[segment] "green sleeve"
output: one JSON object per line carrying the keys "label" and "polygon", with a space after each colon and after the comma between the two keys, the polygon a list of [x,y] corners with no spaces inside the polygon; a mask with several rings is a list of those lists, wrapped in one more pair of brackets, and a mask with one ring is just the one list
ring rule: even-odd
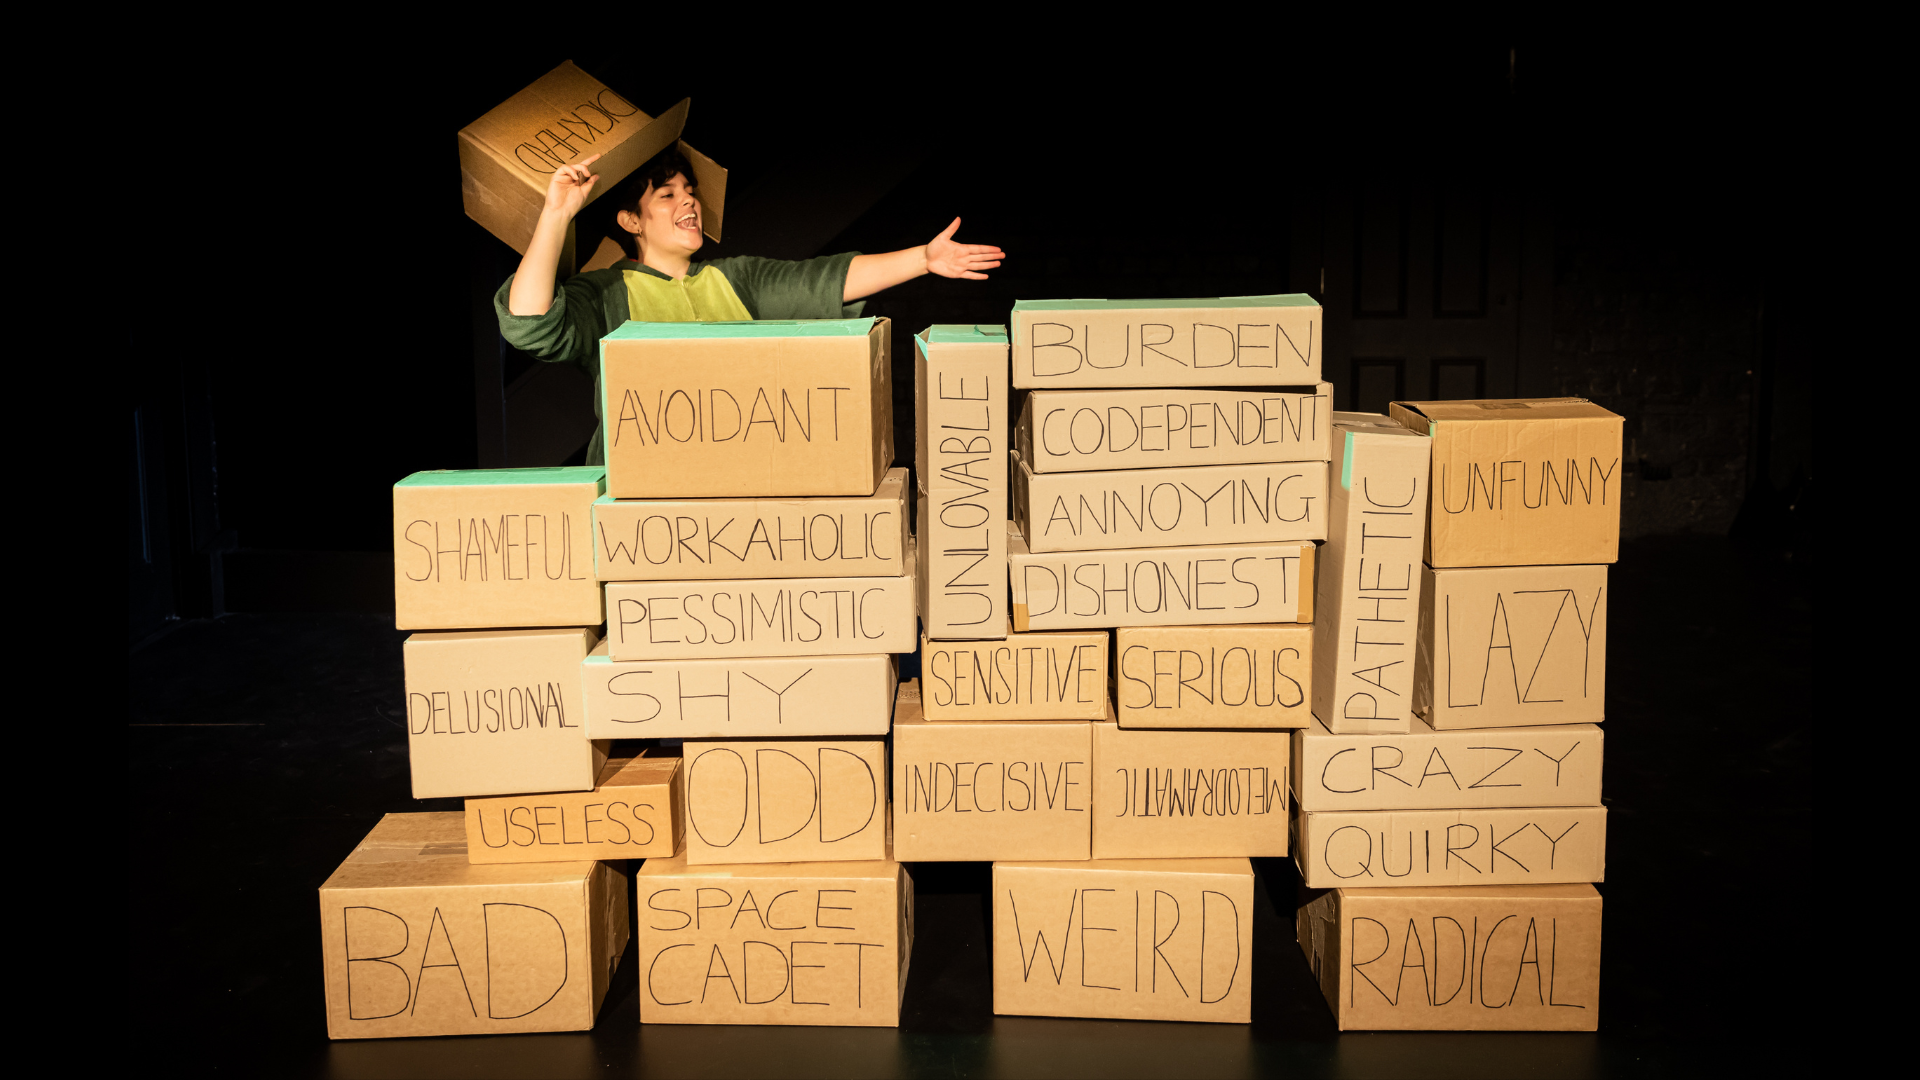
{"label": "green sleeve", "polygon": [[835,319],[848,317],[843,298],[848,269],[857,252],[844,253],[799,261],[748,256],[717,259],[708,264],[722,272],[755,319]]}
{"label": "green sleeve", "polygon": [[[593,371],[599,340],[610,331],[608,311],[625,309],[625,282],[618,269],[605,269],[574,275],[556,288],[554,300],[544,315],[516,316],[506,306],[513,279],[511,275],[495,294],[494,304],[501,334],[508,344],[542,361],[579,363]],[[608,291],[617,289],[619,304],[611,304]]]}

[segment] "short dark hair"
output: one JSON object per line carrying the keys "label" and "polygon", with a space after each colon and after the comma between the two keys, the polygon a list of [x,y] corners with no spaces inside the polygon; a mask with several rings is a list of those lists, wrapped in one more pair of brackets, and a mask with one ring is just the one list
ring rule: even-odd
{"label": "short dark hair", "polygon": [[649,188],[662,186],[678,174],[684,176],[690,185],[697,184],[697,177],[690,163],[675,144],[668,147],[642,165],[616,189],[608,200],[607,235],[623,248],[628,258],[637,259],[639,254],[635,238],[618,224],[618,214],[622,211],[641,212],[641,202]]}

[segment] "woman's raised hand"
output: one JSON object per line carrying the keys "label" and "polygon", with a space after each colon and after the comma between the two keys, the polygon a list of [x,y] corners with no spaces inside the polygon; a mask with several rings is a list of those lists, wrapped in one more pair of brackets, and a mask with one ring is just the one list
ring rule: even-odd
{"label": "woman's raised hand", "polygon": [[952,238],[962,221],[957,218],[926,246],[926,265],[929,272],[943,277],[985,280],[987,275],[984,271],[999,267],[1006,254],[998,246],[955,243]]}
{"label": "woman's raised hand", "polygon": [[590,166],[602,156],[597,153],[578,162],[559,167],[551,177],[545,198],[544,209],[561,213],[568,219],[575,217],[588,200],[600,176],[590,172]]}

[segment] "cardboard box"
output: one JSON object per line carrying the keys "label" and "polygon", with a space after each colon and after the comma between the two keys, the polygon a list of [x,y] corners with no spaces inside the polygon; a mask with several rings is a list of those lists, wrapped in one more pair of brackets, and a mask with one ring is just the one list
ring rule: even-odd
{"label": "cardboard box", "polygon": [[894,456],[888,319],[655,323],[630,320],[600,340],[602,412],[606,433],[607,493],[617,498],[872,496],[883,480]]}
{"label": "cardboard box", "polygon": [[597,739],[656,738],[749,738],[838,735],[884,735],[889,732],[898,673],[894,657],[888,654],[653,661],[613,661],[603,641],[584,659],[581,670],[588,736]]}
{"label": "cardboard box", "polygon": [[1604,721],[1606,661],[1606,564],[1436,570],[1424,567],[1414,691],[1415,710],[1436,729],[1486,728]]}
{"label": "cardboard box", "polygon": [[1253,869],[1246,858],[1112,859],[1078,863],[996,862],[993,868],[993,939],[994,1013],[999,1014],[1246,1023],[1251,1021],[1254,901]]}
{"label": "cardboard box", "polygon": [[1295,820],[1295,861],[1308,888],[1594,883],[1605,880],[1606,806],[1559,808],[1391,811],[1342,811],[1299,814]]}
{"label": "cardboard box", "polygon": [[396,626],[401,629],[457,629],[499,627],[599,625],[604,619],[601,591],[594,576],[591,505],[604,489],[604,468],[580,467],[426,471],[414,473],[393,486]]}
{"label": "cardboard box", "polygon": [[602,580],[697,580],[751,578],[904,576],[907,572],[906,548],[913,542],[908,524],[906,468],[890,469],[873,495],[800,499],[729,499],[617,500],[607,495],[593,504],[595,574]]}
{"label": "cardboard box", "polygon": [[1311,687],[1313,627],[1299,624],[1245,624],[1217,626],[1127,627],[1116,630],[1115,689],[1118,721],[1123,728],[1161,729],[1288,729],[1306,726],[1312,718],[1307,705]]}
{"label": "cardboard box", "polygon": [[687,862],[691,864],[857,861],[887,858],[887,765],[885,741],[879,739],[787,740],[772,741],[690,741],[683,745],[687,766]]}
{"label": "cardboard box", "polygon": [[1181,299],[1016,301],[1012,316],[1012,359],[1014,386],[1020,389],[1137,386],[1223,386],[1312,384],[1321,380],[1321,306],[1305,293],[1261,296]]}
{"label": "cardboard box", "polygon": [[1084,721],[1033,721],[1020,723],[932,720],[923,715],[918,681],[903,681],[895,711],[893,743],[893,851],[903,861],[980,861],[1007,858],[1083,860],[1089,858],[1092,793],[1091,723]]}
{"label": "cardboard box", "polygon": [[1204,625],[1312,621],[1314,543],[1309,541],[1257,544],[1179,546],[1072,553],[1030,554],[1015,524],[1010,522],[1008,539],[1013,598],[1013,619],[1015,631],[1158,625]]}
{"label": "cardboard box", "polygon": [[1329,460],[1329,413],[1332,397],[1331,384],[1321,382],[1305,387],[1216,390],[1169,388],[1035,391],[1025,397],[1014,430],[1014,447],[1036,473]]}
{"label": "cardboard box", "polygon": [[468,861],[461,813],[387,814],[318,890],[329,1037],[333,1039],[582,1030],[591,1028],[630,934],[625,874],[601,862],[587,861],[476,866]]}
{"label": "cardboard box", "polygon": [[616,582],[606,584],[609,655],[615,660],[645,660],[842,655],[913,652],[918,639],[913,576],[904,577],[763,579],[704,582]]}
{"label": "cardboard box", "polygon": [[1101,720],[1111,714],[1108,703],[1108,633],[1102,630],[1019,633],[1009,629],[1004,640],[980,642],[940,642],[921,637],[922,708],[929,719],[980,720]]}
{"label": "cardboard box", "polygon": [[[518,252],[525,254],[544,204],[545,192],[556,169],[600,153],[591,170],[600,177],[593,194],[597,200],[655,155],[675,143],[693,168],[703,211],[703,231],[716,242],[720,241],[728,172],[679,139],[687,119],[690,99],[683,99],[656,120],[567,61],[458,132],[463,202],[467,215]],[[561,273],[572,273],[576,245],[571,227]]]}
{"label": "cardboard box", "polygon": [[680,846],[684,778],[680,757],[653,750],[644,755],[607,759],[593,791],[467,799],[464,815],[469,862],[479,863],[565,862],[582,860],[616,860],[671,856]]}
{"label": "cardboard box", "polygon": [[1036,553],[1177,545],[1200,545],[1325,539],[1327,528],[1327,464],[1319,462],[1037,474],[1014,454],[1013,518],[1021,527],[1028,549]]}
{"label": "cardboard box", "polygon": [[1094,802],[1093,859],[1279,856],[1288,853],[1291,733],[1266,731],[1132,731],[1108,722],[1093,726]]}
{"label": "cardboard box", "polygon": [[598,636],[589,628],[414,633],[403,643],[412,792],[415,799],[590,790],[607,758],[607,744],[587,739],[578,667]]}
{"label": "cardboard box", "polygon": [[1426,562],[1435,567],[1502,566],[1548,564],[1611,563],[1618,559],[1623,418],[1582,398],[1392,403],[1391,418],[1433,441]]}
{"label": "cardboard box", "polygon": [[1315,628],[1313,710],[1334,732],[1407,732],[1412,716],[1415,641],[1422,593],[1421,557],[1424,541],[1431,441],[1378,414],[1334,413],[1336,451],[1327,543],[1321,549]]}
{"label": "cardboard box", "polygon": [[1407,734],[1332,733],[1317,720],[1295,736],[1293,772],[1296,801],[1304,812],[1375,810],[1450,809],[1599,806],[1605,740],[1602,728],[1592,725],[1439,732],[1416,718]]}
{"label": "cardboard box", "polygon": [[1008,515],[1008,341],[1004,326],[935,326],[915,336],[916,472],[920,486],[917,531],[921,574],[920,609],[929,635],[937,639],[997,639],[1005,633],[1007,622],[1006,551],[1002,523]]}
{"label": "cardboard box", "polygon": [[1602,898],[1590,884],[1335,889],[1299,909],[1295,922],[1299,941],[1342,1030],[1597,1030]]}

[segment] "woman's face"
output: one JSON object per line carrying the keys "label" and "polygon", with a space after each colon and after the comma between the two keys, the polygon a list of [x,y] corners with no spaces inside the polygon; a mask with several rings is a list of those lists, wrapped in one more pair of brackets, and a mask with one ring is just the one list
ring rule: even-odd
{"label": "woman's face", "polygon": [[691,255],[703,245],[702,210],[693,185],[683,174],[677,173],[663,184],[649,188],[640,201],[639,235],[643,251]]}

